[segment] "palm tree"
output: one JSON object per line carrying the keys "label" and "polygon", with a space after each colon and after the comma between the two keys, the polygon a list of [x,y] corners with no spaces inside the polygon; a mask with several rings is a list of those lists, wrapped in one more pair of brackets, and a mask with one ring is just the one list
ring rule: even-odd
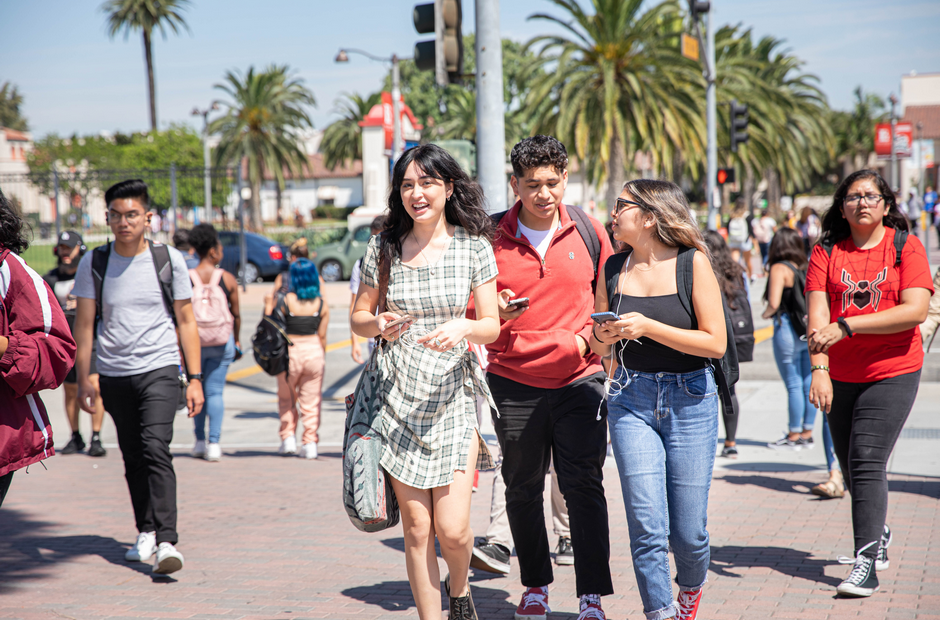
{"label": "palm tree", "polygon": [[323,154],[324,166],[328,169],[332,169],[341,164],[362,158],[362,143],[360,123],[373,107],[381,102],[381,93],[374,93],[364,98],[358,94],[343,93],[343,99],[338,99],[335,103],[335,112],[341,114],[342,118],[333,122],[325,129],[319,150]]}
{"label": "palm tree", "polygon": [[843,177],[863,167],[874,147],[875,124],[883,120],[886,110],[885,100],[874,93],[864,93],[860,85],[854,90],[855,100],[852,112],[834,112],[832,122],[836,138],[836,155],[843,167]]}
{"label": "palm tree", "polygon": [[307,162],[307,155],[300,146],[295,131],[313,126],[304,106],[316,106],[314,96],[303,84],[303,80],[290,76],[288,67],[272,65],[257,74],[252,66],[245,74],[230,71],[226,73],[225,82],[214,86],[229,96],[230,101],[219,101],[226,109],[223,115],[210,123],[209,132],[220,134],[220,143],[215,152],[216,165],[241,164],[242,160],[247,160],[248,176],[252,192],[249,207],[250,222],[254,229],[260,230],[263,225],[260,209],[260,192],[265,170],[271,171],[275,176],[278,188],[283,190],[285,168],[297,176]]}
{"label": "palm tree", "polygon": [[148,79],[151,131],[157,131],[156,99],[151,36],[154,28],[158,28],[166,40],[166,27],[172,29],[175,34],[179,34],[179,27],[189,29],[180,12],[190,4],[190,0],[109,0],[100,7],[108,16],[108,26],[109,36],[113,39],[118,32],[123,31],[126,39],[131,31],[142,30],[145,59]]}
{"label": "palm tree", "polygon": [[702,83],[701,68],[681,55],[677,43],[683,17],[677,0],[667,0],[640,13],[644,0],[591,0],[593,14],[586,12],[576,0],[550,0],[568,14],[563,18],[539,13],[529,18],[549,21],[567,31],[567,36],[546,35],[533,38],[527,46],[544,44],[533,67],[545,69],[545,79],[533,85],[526,102],[534,130],[550,132],[572,145],[592,181],[607,180],[606,202],[608,206],[613,204],[623,184],[629,153],[639,150],[651,150],[654,165],[670,174],[676,151],[704,151],[704,117],[701,100]]}
{"label": "palm tree", "polygon": [[24,131],[28,131],[28,124],[26,120],[23,116],[20,109],[23,103],[23,97],[19,92],[17,86],[5,81],[0,88],[0,127],[4,127],[15,130]]}

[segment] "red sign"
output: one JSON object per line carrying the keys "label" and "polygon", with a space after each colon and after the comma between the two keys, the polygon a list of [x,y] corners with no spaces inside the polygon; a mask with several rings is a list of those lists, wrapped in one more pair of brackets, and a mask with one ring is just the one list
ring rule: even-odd
{"label": "red sign", "polygon": [[[359,124],[361,127],[372,126],[382,126],[385,134],[385,146],[386,150],[392,149],[393,133],[393,122],[394,118],[392,97],[390,93],[386,92],[381,92],[381,103],[375,105]],[[410,108],[404,103],[404,99],[400,95],[400,114],[403,121],[406,116],[414,130],[420,130],[424,127],[416,122],[417,120]]]}
{"label": "red sign", "polygon": [[[897,123],[895,129],[895,151],[898,158],[909,158],[912,154],[913,132],[912,123]],[[880,159],[890,159],[891,155],[891,127],[890,123],[880,123],[876,125],[875,136],[875,151]]]}

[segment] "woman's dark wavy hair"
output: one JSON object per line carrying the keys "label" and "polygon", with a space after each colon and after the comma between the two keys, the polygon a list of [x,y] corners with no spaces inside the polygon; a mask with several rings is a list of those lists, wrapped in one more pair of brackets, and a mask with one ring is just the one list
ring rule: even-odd
{"label": "woman's dark wavy hair", "polygon": [[410,149],[401,156],[394,166],[388,203],[389,210],[382,235],[382,259],[390,261],[397,255],[401,257],[402,241],[413,228],[414,222],[404,207],[401,196],[401,189],[407,167],[413,162],[424,174],[454,185],[452,195],[446,202],[444,213],[446,221],[450,224],[463,227],[470,235],[482,237],[492,242],[494,226],[484,207],[485,198],[481,187],[469,177],[454,158],[445,150],[437,145],[425,144]]}
{"label": "woman's dark wavy hair", "polygon": [[799,269],[805,268],[808,262],[802,237],[796,230],[786,227],[781,227],[775,233],[768,250],[768,268],[773,265],[780,262],[790,262]]}
{"label": "woman's dark wavy hair", "polygon": [[0,248],[4,248],[18,255],[22,254],[30,245],[27,237],[28,225],[19,215],[10,200],[0,190]]}
{"label": "woman's dark wavy hair", "polygon": [[854,183],[860,180],[870,180],[874,182],[884,199],[887,210],[883,219],[884,225],[893,229],[908,231],[909,227],[908,219],[899,211],[895,196],[888,183],[875,171],[868,169],[863,169],[855,172],[846,177],[839,186],[834,196],[832,205],[822,219],[822,232],[819,242],[827,241],[835,243],[851,236],[851,231],[848,222],[843,215],[842,208],[849,190]]}
{"label": "woman's dark wavy hair", "polygon": [[708,230],[703,233],[705,243],[711,255],[711,264],[722,292],[730,308],[735,309],[734,299],[736,292],[744,289],[744,283],[743,278],[744,268],[732,258],[730,250],[721,234],[715,231]]}
{"label": "woman's dark wavy hair", "polygon": [[211,224],[205,223],[196,224],[189,232],[188,239],[189,244],[196,252],[201,259],[206,257],[209,251],[216,247],[219,243],[219,237],[217,232]]}

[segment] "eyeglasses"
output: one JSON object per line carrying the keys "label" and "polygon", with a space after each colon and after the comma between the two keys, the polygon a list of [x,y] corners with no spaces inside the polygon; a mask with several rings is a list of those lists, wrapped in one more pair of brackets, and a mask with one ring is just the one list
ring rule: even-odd
{"label": "eyeglasses", "polygon": [[869,206],[877,206],[880,202],[884,200],[884,196],[879,194],[866,194],[864,195],[858,194],[847,195],[844,201],[846,205],[855,206],[863,203]]}
{"label": "eyeglasses", "polygon": [[614,217],[618,216],[622,212],[631,206],[642,208],[645,206],[640,203],[620,198],[618,198],[615,204],[615,208],[613,213]]}
{"label": "eyeglasses", "polygon": [[129,224],[134,225],[144,213],[134,211],[123,214],[113,211],[108,211],[108,221],[113,224],[119,224],[122,218]]}

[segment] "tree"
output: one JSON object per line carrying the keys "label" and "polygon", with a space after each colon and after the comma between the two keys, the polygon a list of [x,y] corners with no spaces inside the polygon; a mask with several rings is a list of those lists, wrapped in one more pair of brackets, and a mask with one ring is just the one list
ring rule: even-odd
{"label": "tree", "polygon": [[5,82],[0,88],[0,126],[20,131],[28,131],[28,124],[25,118],[22,114],[20,108],[23,103],[23,97],[19,92],[17,87],[9,82]]}
{"label": "tree", "polygon": [[359,124],[372,108],[381,102],[381,93],[374,93],[364,98],[357,94],[344,93],[342,99],[338,99],[335,103],[335,112],[343,115],[340,119],[330,124],[325,130],[319,149],[324,159],[324,166],[328,169],[332,169],[341,164],[362,158],[361,128]]}
{"label": "tree", "polygon": [[313,125],[304,107],[316,105],[313,94],[303,84],[303,79],[291,77],[287,66],[272,65],[257,74],[252,66],[245,74],[230,71],[226,73],[225,83],[214,85],[232,100],[218,102],[226,107],[225,113],[210,124],[209,131],[220,135],[220,143],[215,153],[217,165],[241,164],[242,160],[247,160],[248,177],[252,191],[249,207],[251,225],[258,231],[263,225],[260,208],[260,190],[266,169],[274,174],[278,187],[283,191],[285,168],[298,175],[308,161],[295,132]]}
{"label": "tree", "polygon": [[640,150],[650,150],[654,165],[670,175],[676,151],[704,151],[704,117],[701,100],[703,84],[700,67],[679,54],[678,37],[682,29],[680,8],[676,0],[667,0],[640,13],[644,0],[592,0],[593,13],[586,12],[576,0],[550,0],[567,14],[563,17],[537,13],[529,18],[549,21],[565,30],[567,35],[539,35],[528,42],[527,49],[540,45],[536,67],[544,70],[545,78],[533,85],[526,98],[526,105],[535,130],[553,134],[573,147],[591,181],[607,180],[606,203],[611,206],[621,190],[625,176],[627,154]]}
{"label": "tree", "polygon": [[116,34],[123,31],[126,39],[132,31],[141,30],[142,36],[148,81],[151,131],[157,131],[156,95],[153,65],[152,44],[152,33],[155,27],[159,29],[165,41],[167,27],[173,30],[174,34],[179,34],[179,27],[189,29],[182,16],[182,11],[190,4],[190,0],[109,0],[100,7],[108,16],[108,26],[109,36],[113,39]]}
{"label": "tree", "polygon": [[874,93],[864,93],[860,85],[854,91],[855,99],[853,109],[849,112],[837,111],[833,113],[832,120],[836,143],[837,161],[842,164],[842,176],[844,177],[865,166],[869,156],[874,150],[875,124],[884,121],[886,114],[886,104],[884,99]]}

